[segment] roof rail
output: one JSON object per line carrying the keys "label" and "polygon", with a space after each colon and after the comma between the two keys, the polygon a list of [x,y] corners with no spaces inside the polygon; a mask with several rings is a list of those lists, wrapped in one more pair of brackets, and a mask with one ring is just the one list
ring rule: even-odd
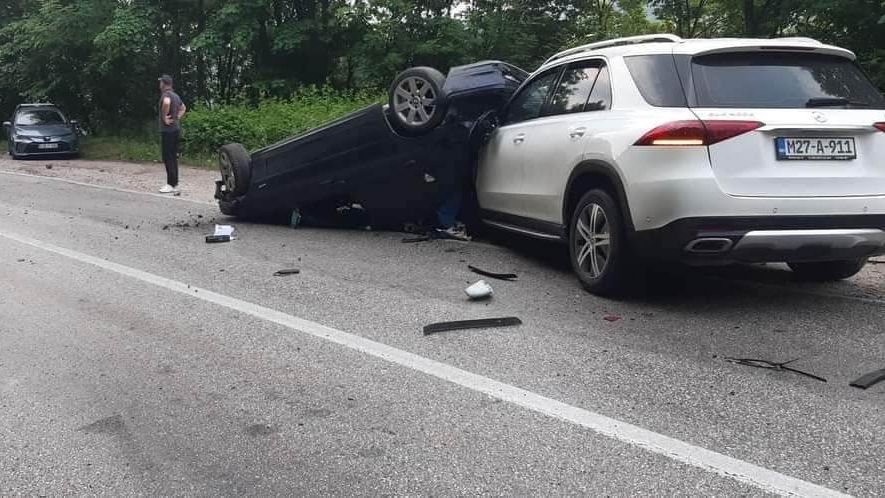
{"label": "roof rail", "polygon": [[626,45],[643,43],[666,42],[674,43],[681,42],[683,38],[670,34],[653,34],[651,35],[644,35],[620,38],[597,42],[576,47],[557,53],[545,61],[543,65],[546,65],[551,62],[574,54],[607,48]]}
{"label": "roof rail", "polygon": [[17,108],[26,107],[39,107],[56,106],[52,103],[46,102],[44,103],[28,103],[20,104],[16,106]]}

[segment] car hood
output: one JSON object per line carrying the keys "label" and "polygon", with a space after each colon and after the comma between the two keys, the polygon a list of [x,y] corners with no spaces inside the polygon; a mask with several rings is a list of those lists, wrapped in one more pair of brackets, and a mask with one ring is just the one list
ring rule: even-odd
{"label": "car hood", "polygon": [[15,126],[15,134],[19,136],[32,137],[59,136],[71,135],[73,132],[70,126],[66,125],[41,125],[37,126]]}

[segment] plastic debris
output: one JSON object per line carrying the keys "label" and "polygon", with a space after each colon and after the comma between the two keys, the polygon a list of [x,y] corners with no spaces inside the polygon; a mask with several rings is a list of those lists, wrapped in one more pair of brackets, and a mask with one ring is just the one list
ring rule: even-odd
{"label": "plastic debris", "polygon": [[229,225],[215,225],[215,229],[214,236],[229,236],[231,240],[236,240],[236,231],[234,227]]}
{"label": "plastic debris", "polygon": [[206,236],[206,243],[218,243],[229,242],[236,239],[236,232],[234,227],[229,225],[215,225],[215,230],[213,234]]}
{"label": "plastic debris", "polygon": [[465,289],[465,292],[470,299],[475,300],[490,298],[493,294],[493,289],[488,283],[483,280],[479,280]]}
{"label": "plastic debris", "polygon": [[773,362],[766,360],[757,359],[737,358],[725,357],[724,359],[729,362],[741,365],[759,368],[781,371],[788,371],[814,379],[823,382],[827,382],[827,380],[818,376],[786,366],[798,360],[798,358],[790,361],[779,363]]}
{"label": "plastic debris", "polygon": [[295,275],[300,274],[300,269],[283,269],[274,273],[274,276],[282,276]]}
{"label": "plastic debris", "polygon": [[522,321],[518,318],[514,317],[505,317],[503,318],[496,318],[472,320],[460,321],[444,322],[428,325],[424,327],[424,335],[429,335],[435,333],[447,331],[473,329],[507,327],[521,325]]}
{"label": "plastic debris", "polygon": [[604,320],[608,322],[615,322],[619,321],[623,318],[622,317],[615,315],[607,315],[603,317]]}
{"label": "plastic debris", "polygon": [[502,280],[514,280],[519,277],[515,274],[509,273],[501,273],[491,272],[484,270],[478,268],[468,264],[468,269],[474,273],[487,277]]}
{"label": "plastic debris", "polygon": [[850,386],[862,389],[866,389],[872,386],[881,381],[885,380],[885,369],[879,369],[881,370],[874,371],[864,375],[861,377],[849,383]]}

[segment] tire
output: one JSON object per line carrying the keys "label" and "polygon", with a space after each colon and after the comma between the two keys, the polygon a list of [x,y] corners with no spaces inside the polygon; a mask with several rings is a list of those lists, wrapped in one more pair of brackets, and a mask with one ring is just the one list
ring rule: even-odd
{"label": "tire", "polygon": [[219,151],[219,167],[221,174],[228,196],[235,197],[243,195],[248,191],[251,180],[251,159],[249,153],[243,145],[236,143],[223,145]]}
{"label": "tire", "polygon": [[[568,236],[570,260],[573,270],[583,287],[590,293],[603,296],[622,296],[634,290],[638,286],[637,278],[641,273],[642,263],[633,256],[628,243],[623,215],[617,203],[607,191],[596,189],[588,192],[580,199],[570,219]],[[583,234],[591,233],[596,247],[588,248],[589,241]],[[595,219],[595,227],[590,225]]]}
{"label": "tire", "polygon": [[798,278],[805,281],[822,282],[833,282],[849,278],[860,272],[867,263],[867,258],[861,259],[837,261],[820,262],[798,263],[788,263],[788,265]]}
{"label": "tire", "polygon": [[391,125],[402,134],[409,136],[417,136],[428,133],[442,123],[448,109],[448,103],[443,91],[445,76],[437,70],[429,67],[415,67],[402,72],[394,80],[389,90],[388,99]]}

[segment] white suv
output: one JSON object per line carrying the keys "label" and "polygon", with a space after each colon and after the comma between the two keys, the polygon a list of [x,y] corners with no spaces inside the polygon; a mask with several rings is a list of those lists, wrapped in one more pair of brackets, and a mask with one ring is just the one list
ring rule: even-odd
{"label": "white suv", "polygon": [[498,118],[498,124],[479,153],[476,188],[483,221],[497,227],[541,238],[568,241],[576,275],[589,291],[605,295],[624,291],[643,261],[654,259],[709,266],[737,262],[786,262],[801,277],[818,280],[838,280],[858,273],[869,257],[885,251],[885,99],[860,69],[852,52],[805,38],[683,40],[673,35],[651,35],[608,41],[567,50],[552,57],[522,85]]}

